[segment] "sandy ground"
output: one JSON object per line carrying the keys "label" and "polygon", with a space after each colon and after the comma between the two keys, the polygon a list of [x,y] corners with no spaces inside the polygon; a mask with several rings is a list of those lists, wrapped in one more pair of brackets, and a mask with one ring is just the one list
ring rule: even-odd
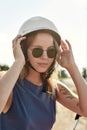
{"label": "sandy ground", "polygon": [[[57,110],[56,121],[52,130],[83,130],[87,130],[87,118],[85,117],[80,117],[79,120],[78,125],[77,123],[76,129],[74,129],[74,128],[76,121],[75,119],[76,113],[73,112],[62,106],[61,104],[57,103]],[[71,91],[76,91],[75,88],[75,87],[71,79],[68,79],[64,81],[66,85],[67,84],[69,86],[71,86],[69,87],[73,90]]]}
{"label": "sandy ground", "polygon": [[[75,118],[76,114],[77,113],[74,113],[62,106],[63,105],[57,104],[57,110],[56,121],[52,130],[73,130],[75,129],[73,129],[76,122]],[[87,130],[87,118],[83,117],[80,117],[78,124],[75,130],[83,130]]]}

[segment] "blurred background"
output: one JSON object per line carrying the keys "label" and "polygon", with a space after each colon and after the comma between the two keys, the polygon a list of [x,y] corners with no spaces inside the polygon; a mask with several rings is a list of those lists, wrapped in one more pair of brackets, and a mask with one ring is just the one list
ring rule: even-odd
{"label": "blurred background", "polygon": [[[42,16],[47,18],[53,21],[57,27],[61,36],[63,40],[68,39],[71,43],[75,59],[76,62],[81,72],[81,73],[86,80],[87,76],[87,28],[87,0],[0,0],[0,26],[0,68],[1,70],[5,70],[9,69],[12,64],[14,60],[12,49],[12,42],[13,38],[17,35],[19,29],[23,22],[31,17],[36,16]],[[75,122],[74,118],[76,114],[66,109],[62,106],[59,104],[57,104],[57,110],[58,108],[57,115],[57,120],[54,126],[53,130],[72,130],[73,127]],[[69,85],[73,91],[75,91],[75,87],[71,79],[67,75],[65,71],[66,70],[62,70],[59,76],[62,77],[62,81]],[[87,118],[81,117],[80,121],[77,127],[77,130],[87,130],[87,126],[86,119]]]}
{"label": "blurred background", "polygon": [[10,66],[13,62],[14,58],[13,59],[12,46],[12,40],[17,34],[20,27],[24,21],[31,17],[36,16],[43,16],[53,21],[56,25],[58,29],[61,36],[64,40],[67,39],[69,40],[72,46],[75,58],[79,68],[85,67],[87,63],[86,57],[87,53],[87,46],[86,41],[87,43],[87,36],[86,38],[87,32],[87,0],[43,0],[12,0],[0,0],[0,18],[1,16],[0,25],[0,63],[2,64],[6,64]]}

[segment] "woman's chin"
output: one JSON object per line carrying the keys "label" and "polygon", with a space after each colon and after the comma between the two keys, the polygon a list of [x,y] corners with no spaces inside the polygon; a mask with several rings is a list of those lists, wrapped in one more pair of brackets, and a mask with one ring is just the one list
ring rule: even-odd
{"label": "woman's chin", "polygon": [[37,72],[42,73],[48,72],[47,71],[47,69],[38,69]]}

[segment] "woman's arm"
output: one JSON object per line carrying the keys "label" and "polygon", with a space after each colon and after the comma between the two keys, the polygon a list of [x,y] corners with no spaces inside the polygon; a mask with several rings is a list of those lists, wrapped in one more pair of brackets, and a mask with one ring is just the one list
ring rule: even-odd
{"label": "woman's arm", "polygon": [[25,37],[17,36],[13,41],[13,51],[15,60],[13,64],[8,71],[0,80],[0,113],[3,111],[4,107],[5,107],[10,95],[11,95],[13,88],[16,82],[23,67],[25,63],[25,59],[21,49],[20,42],[25,39]]}
{"label": "woman's arm", "polygon": [[[60,86],[59,89],[59,95],[58,99],[60,102],[71,110],[72,110],[81,115],[86,116],[87,116],[87,100],[86,102],[87,98],[87,85],[83,78],[82,77],[76,64],[75,65],[75,61],[73,55],[71,46],[69,42],[67,40],[66,43],[63,41],[61,41],[61,49],[60,54],[57,60],[60,65],[65,68],[66,68],[69,73],[70,74],[73,81],[76,87],[78,95],[78,98],[75,97],[67,88],[62,86],[63,85],[58,85]],[[71,99],[69,95],[67,99],[67,94],[71,95],[72,98]],[[64,91],[66,91],[66,95],[65,96]]]}

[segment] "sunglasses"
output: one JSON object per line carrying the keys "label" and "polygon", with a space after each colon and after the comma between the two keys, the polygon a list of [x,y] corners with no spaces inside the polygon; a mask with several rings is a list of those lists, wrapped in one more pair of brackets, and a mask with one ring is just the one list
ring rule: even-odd
{"label": "sunglasses", "polygon": [[31,49],[32,51],[32,55],[36,58],[38,58],[42,56],[44,51],[46,51],[48,57],[50,58],[54,58],[56,56],[57,52],[55,48],[56,47],[48,47],[47,50],[45,50],[41,49],[43,48],[38,47]]}

